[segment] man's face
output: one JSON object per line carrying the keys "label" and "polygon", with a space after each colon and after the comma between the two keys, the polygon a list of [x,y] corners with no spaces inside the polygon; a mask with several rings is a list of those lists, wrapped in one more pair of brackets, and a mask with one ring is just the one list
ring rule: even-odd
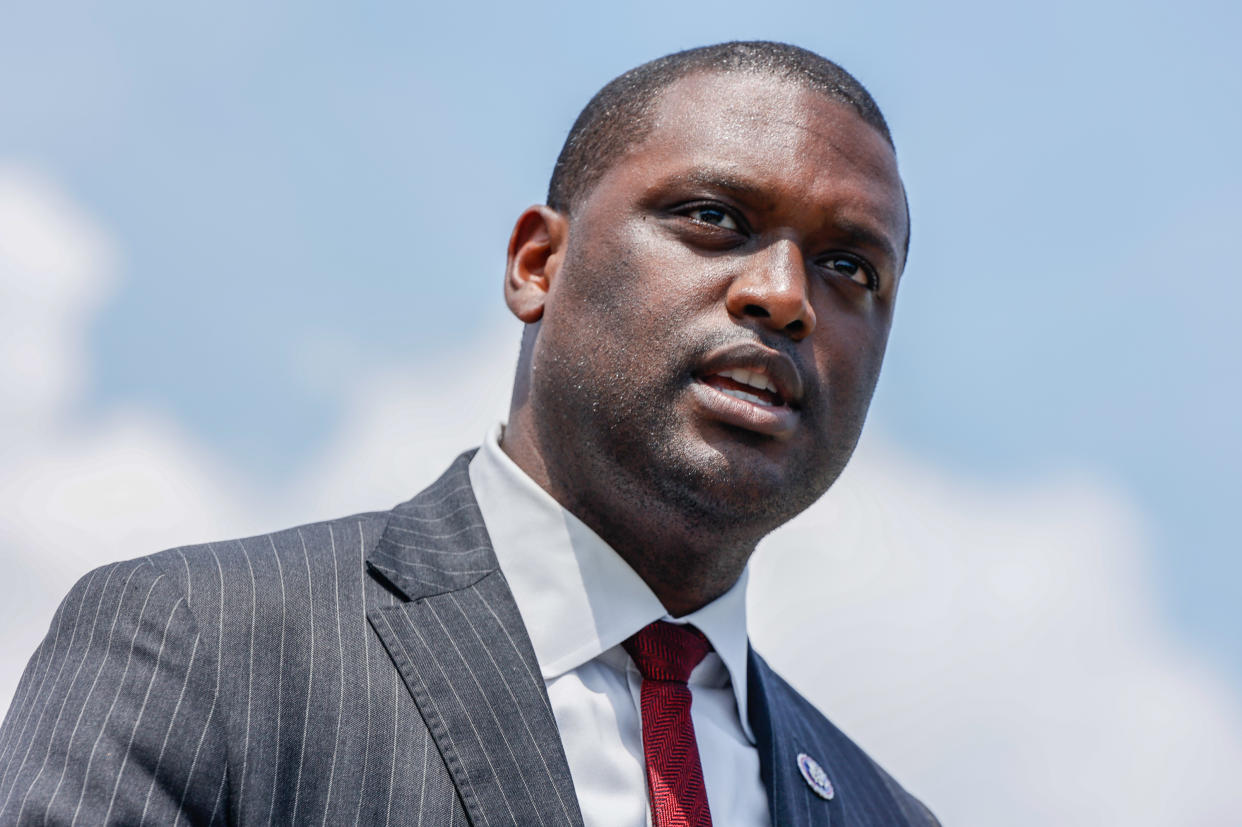
{"label": "man's face", "polygon": [[563,260],[549,287],[532,356],[531,395],[542,452],[559,487],[584,498],[630,498],[638,508],[644,495],[698,519],[748,520],[769,530],[810,505],[837,478],[856,444],[885,350],[908,230],[903,193],[893,152],[880,134],[849,107],[787,81],[757,75],[708,73],[690,76],[672,85],[660,100],[651,134],[611,168],[573,211]]}

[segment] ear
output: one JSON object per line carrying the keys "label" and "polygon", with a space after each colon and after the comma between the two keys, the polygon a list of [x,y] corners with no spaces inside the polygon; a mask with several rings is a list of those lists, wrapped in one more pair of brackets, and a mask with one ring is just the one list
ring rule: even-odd
{"label": "ear", "polygon": [[543,205],[528,207],[517,219],[509,242],[505,283],[505,295],[506,303],[515,316],[527,325],[541,320],[549,289],[563,260],[568,236],[568,219],[558,211]]}

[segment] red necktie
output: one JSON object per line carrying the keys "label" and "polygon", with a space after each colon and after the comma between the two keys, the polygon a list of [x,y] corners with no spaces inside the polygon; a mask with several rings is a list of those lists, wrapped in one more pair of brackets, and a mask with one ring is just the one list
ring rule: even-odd
{"label": "red necktie", "polygon": [[707,639],[692,626],[657,621],[645,627],[622,644],[643,676],[641,695],[642,730],[648,785],[653,817],[653,827],[711,827],[711,818],[691,713],[691,692],[686,682],[693,669],[712,648]]}

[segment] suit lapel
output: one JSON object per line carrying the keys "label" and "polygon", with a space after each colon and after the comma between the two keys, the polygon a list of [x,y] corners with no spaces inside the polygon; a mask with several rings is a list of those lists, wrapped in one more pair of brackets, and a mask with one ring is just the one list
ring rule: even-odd
{"label": "suit lapel", "polygon": [[[760,754],[761,776],[767,792],[773,825],[830,825],[856,827],[906,827],[914,823],[895,797],[891,785],[867,755],[772,670],[763,659],[751,649],[748,672],[748,712]],[[808,780],[799,764],[799,755],[809,756],[827,778],[831,789],[831,799],[817,794],[812,785],[815,773]],[[828,789],[820,782],[820,790]]]}
{"label": "suit lapel", "polygon": [[799,743],[798,735],[788,724],[777,697],[777,689],[771,669],[752,649],[749,653],[748,674],[748,712],[760,757],[760,774],[767,794],[772,825],[820,825],[845,823],[839,818],[832,819],[831,802],[812,796],[797,767],[797,755],[808,748]]}
{"label": "suit lapel", "polygon": [[367,562],[370,570],[409,602],[371,610],[367,615],[419,707],[474,824],[583,824],[555,721],[530,641],[515,603],[498,565],[470,487],[467,469],[471,454],[465,454],[433,485],[393,511],[383,537]]}

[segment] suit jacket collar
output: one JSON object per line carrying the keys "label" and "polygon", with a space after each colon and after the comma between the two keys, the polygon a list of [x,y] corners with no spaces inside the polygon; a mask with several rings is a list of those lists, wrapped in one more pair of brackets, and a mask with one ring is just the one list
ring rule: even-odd
{"label": "suit jacket collar", "polygon": [[470,487],[467,468],[472,452],[460,456],[442,477],[410,501],[394,509],[381,540],[368,559],[368,568],[408,602],[370,610],[368,617],[415,700],[449,770],[473,824],[583,824],[557,727],[535,656],[518,611],[499,568]]}
{"label": "suit jacket collar", "polygon": [[500,569],[471,488],[467,471],[474,450],[460,455],[439,479],[412,499],[393,508],[379,543],[367,558],[367,567],[406,599],[413,601],[466,588]]}

